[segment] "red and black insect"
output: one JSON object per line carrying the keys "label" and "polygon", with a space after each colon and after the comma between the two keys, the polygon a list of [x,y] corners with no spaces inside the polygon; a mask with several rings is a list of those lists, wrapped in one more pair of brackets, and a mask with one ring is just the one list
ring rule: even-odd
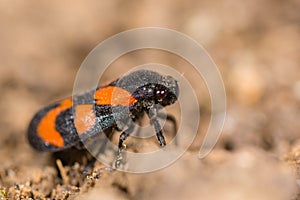
{"label": "red and black insect", "polygon": [[158,119],[158,109],[157,104],[163,107],[175,103],[177,100],[179,90],[177,82],[173,77],[161,75],[153,71],[145,70],[140,70],[133,72],[114,81],[107,85],[99,87],[89,92],[66,99],[50,105],[40,110],[33,118],[29,126],[28,133],[28,139],[30,144],[36,149],[40,151],[51,151],[51,152],[63,150],[75,146],[80,146],[83,138],[87,138],[107,130],[111,130],[117,127],[118,122],[125,124],[128,128],[121,133],[118,144],[119,152],[122,150],[123,142],[133,131],[135,126],[135,122],[140,119],[143,114],[147,114],[155,130],[158,141],[163,148],[166,144]]}

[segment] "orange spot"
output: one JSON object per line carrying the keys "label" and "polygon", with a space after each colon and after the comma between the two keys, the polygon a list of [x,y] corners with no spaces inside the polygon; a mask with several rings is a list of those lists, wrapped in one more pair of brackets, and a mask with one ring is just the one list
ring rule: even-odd
{"label": "orange spot", "polygon": [[75,110],[76,116],[74,122],[76,129],[78,134],[82,134],[87,132],[89,130],[95,125],[95,121],[96,117],[93,111],[93,105],[77,105]]}
{"label": "orange spot", "polygon": [[41,120],[37,128],[37,132],[39,136],[42,140],[51,144],[57,147],[63,147],[64,145],[64,141],[59,132],[56,130],[55,125],[56,117],[63,111],[73,106],[72,100],[70,98],[61,102],[59,106],[49,111]]}
{"label": "orange spot", "polygon": [[101,88],[95,92],[94,97],[98,105],[110,105],[114,106],[119,105],[127,106],[131,105],[137,101],[129,92],[125,90],[118,87],[110,86],[109,87]]}

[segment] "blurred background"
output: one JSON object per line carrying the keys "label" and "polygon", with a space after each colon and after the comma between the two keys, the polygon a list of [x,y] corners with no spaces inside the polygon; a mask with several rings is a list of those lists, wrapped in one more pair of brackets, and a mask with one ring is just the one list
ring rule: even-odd
{"label": "blurred background", "polygon": [[[16,198],[23,194],[33,198],[94,199],[100,196],[107,199],[268,199],[298,199],[298,186],[296,181],[299,175],[300,149],[299,131],[300,107],[300,0],[253,0],[181,1],[177,0],[149,1],[61,1],[16,1],[0,0],[0,114],[0,156],[0,197],[10,195]],[[140,175],[104,172],[93,188],[83,189],[84,182],[65,187],[49,158],[49,154],[38,154],[29,147],[25,137],[29,121],[37,110],[52,102],[71,95],[76,73],[84,59],[92,49],[102,41],[115,34],[130,29],[150,26],[174,29],[190,36],[205,48],[217,65],[223,78],[227,95],[227,117],[222,135],[214,151],[202,161],[197,158],[199,147],[209,121],[210,101],[204,83],[199,84],[187,71],[187,78],[194,84],[203,116],[198,136],[193,144],[183,157],[169,167],[158,172]],[[173,66],[183,72],[187,69],[186,62],[157,51],[146,50],[122,58],[114,63],[102,81],[107,81],[117,77],[127,71],[131,67],[151,61]],[[23,189],[14,187],[14,184],[24,185]],[[74,166],[66,169],[70,176],[70,170],[75,170]]]}

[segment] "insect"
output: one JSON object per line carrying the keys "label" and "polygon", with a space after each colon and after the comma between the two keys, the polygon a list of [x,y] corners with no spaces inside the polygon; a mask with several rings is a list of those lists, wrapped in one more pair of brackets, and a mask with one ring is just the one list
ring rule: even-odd
{"label": "insect", "polygon": [[82,138],[86,138],[106,130],[117,128],[117,123],[121,123],[126,124],[127,129],[120,134],[118,146],[119,153],[122,149],[124,140],[133,132],[135,126],[135,122],[141,118],[145,112],[148,116],[151,124],[154,128],[157,138],[161,147],[165,147],[166,143],[158,119],[158,112],[159,108],[155,105],[159,104],[162,108],[176,102],[179,92],[178,82],[172,76],[163,76],[156,72],[148,70],[137,70],[106,85],[97,87],[96,89],[81,95],[77,95],[52,104],[42,109],[36,113],[29,125],[27,137],[31,146],[40,151],[48,151],[53,152],[63,150],[72,147],[77,147],[82,142]]}

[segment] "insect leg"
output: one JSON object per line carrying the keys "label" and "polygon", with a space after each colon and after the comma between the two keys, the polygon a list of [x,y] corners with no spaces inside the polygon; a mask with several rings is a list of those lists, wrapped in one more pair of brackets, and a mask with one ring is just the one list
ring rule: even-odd
{"label": "insect leg", "polygon": [[176,134],[176,133],[178,129],[176,119],[173,115],[168,114],[166,115],[163,113],[158,113],[157,117],[161,119],[166,119],[166,120],[171,122],[173,125],[173,130],[175,134]]}
{"label": "insect leg", "polygon": [[[166,120],[171,122],[173,126],[173,133],[175,137],[178,130],[176,119],[173,115],[161,113],[159,113],[158,112],[157,117],[161,119],[166,119]],[[175,145],[178,145],[178,141],[176,137],[175,138]]]}
{"label": "insect leg", "polygon": [[157,119],[158,115],[157,113],[157,109],[153,107],[154,108],[149,109],[147,113],[150,119],[150,122],[154,127],[156,134],[158,140],[161,146],[164,147],[166,144],[161,128],[161,127]]}
{"label": "insect leg", "polygon": [[118,151],[120,154],[121,152],[123,147],[123,143],[126,139],[133,131],[135,127],[135,123],[130,123],[129,127],[124,131],[121,134],[119,138]]}
{"label": "insect leg", "polygon": [[122,132],[119,138],[118,151],[115,162],[115,167],[118,168],[119,168],[119,167],[121,163],[122,157],[121,152],[122,154],[123,144],[123,143],[128,136],[132,133],[135,127],[135,123],[131,122],[129,125],[129,126],[126,130]]}

